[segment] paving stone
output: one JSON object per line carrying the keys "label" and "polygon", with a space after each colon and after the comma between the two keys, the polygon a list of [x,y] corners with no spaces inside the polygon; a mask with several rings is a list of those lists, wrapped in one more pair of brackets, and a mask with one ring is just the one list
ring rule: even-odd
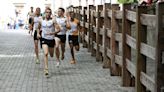
{"label": "paving stone", "polygon": [[35,64],[35,60],[34,47],[33,39],[28,33],[28,31],[24,30],[7,30],[5,31],[0,31],[0,38],[1,36],[0,43],[1,41],[0,48],[0,92],[132,92],[134,91],[129,91],[124,88],[120,87],[121,83],[121,79],[120,77],[116,77],[110,76],[110,70],[108,69],[103,69],[101,63],[96,61],[87,50],[88,49],[80,47],[80,51],[75,54],[77,58],[77,63],[76,65],[72,65],[69,63],[71,59],[70,54],[69,46],[67,44],[66,49],[65,58],[62,62],[61,60],[61,65],[58,69],[57,67],[56,69],[55,62],[56,64],[55,57],[51,58],[49,56],[49,70],[50,74],[49,78],[44,77],[43,68],[44,64],[43,59],[43,51],[41,50],[39,54],[40,56],[40,64]]}

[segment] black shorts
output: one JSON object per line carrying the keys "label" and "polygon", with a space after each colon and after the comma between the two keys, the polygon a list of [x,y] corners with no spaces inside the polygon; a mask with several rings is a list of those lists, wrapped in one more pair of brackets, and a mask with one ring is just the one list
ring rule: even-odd
{"label": "black shorts", "polygon": [[70,35],[69,34],[68,41],[69,39],[69,44],[73,44],[73,46],[75,46],[79,45],[79,43],[78,36]]}
{"label": "black shorts", "polygon": [[29,24],[32,24],[32,18],[29,18]]}
{"label": "black shorts", "polygon": [[66,35],[56,35],[56,37],[58,37],[61,41],[63,43],[67,42],[66,41]]}
{"label": "black shorts", "polygon": [[47,47],[52,47],[53,48],[55,44],[55,40],[54,39],[52,40],[47,39],[43,38],[42,39],[41,41],[42,45],[45,44],[49,46]]}
{"label": "black shorts", "polygon": [[[37,37],[37,30],[35,30],[34,33],[34,40],[39,40]],[[39,34],[41,35],[42,31],[41,30]]]}
{"label": "black shorts", "polygon": [[[42,49],[42,42],[41,44],[42,40],[41,38],[39,39],[37,37],[37,31],[35,29],[34,34],[34,38],[33,36],[34,40],[41,40],[40,41],[40,46]],[[41,33],[40,32],[40,34],[41,34]]]}
{"label": "black shorts", "polygon": [[39,40],[37,37],[37,31],[35,29],[34,34],[34,40]]}

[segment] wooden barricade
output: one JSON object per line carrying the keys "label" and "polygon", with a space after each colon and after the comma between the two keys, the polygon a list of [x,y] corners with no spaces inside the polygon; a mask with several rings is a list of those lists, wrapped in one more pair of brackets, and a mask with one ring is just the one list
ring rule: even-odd
{"label": "wooden barricade", "polygon": [[[81,27],[83,27],[83,43],[88,49],[91,53],[91,55],[95,57],[97,61],[103,61],[103,68],[110,68],[111,75],[116,76],[121,76],[122,80],[122,86],[127,87],[134,87],[135,92],[148,92],[146,91],[155,92],[164,92],[164,61],[162,57],[163,56],[164,46],[164,2],[162,3],[156,3],[156,14],[154,15],[146,13],[148,10],[146,6],[137,6],[136,9],[132,9],[132,6],[129,4],[124,4],[121,12],[119,5],[106,3],[104,5],[100,5],[96,6],[90,5],[80,10],[79,15],[83,18],[79,18]],[[149,32],[149,27],[155,28],[155,34],[153,34],[155,40],[154,45],[149,44],[149,37],[148,33]],[[151,73],[149,72],[151,69]],[[152,62],[148,61],[151,60]]]}

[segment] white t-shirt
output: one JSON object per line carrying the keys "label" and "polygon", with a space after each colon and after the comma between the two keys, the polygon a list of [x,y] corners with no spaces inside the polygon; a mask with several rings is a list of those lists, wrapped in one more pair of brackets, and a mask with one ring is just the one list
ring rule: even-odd
{"label": "white t-shirt", "polygon": [[35,16],[34,19],[34,24],[33,29],[36,30],[38,29],[39,22],[43,21],[42,20],[42,17],[40,16]]}
{"label": "white t-shirt", "polygon": [[60,18],[62,17],[56,17],[56,19],[57,25],[58,23],[61,28],[60,32],[56,34],[59,35],[65,35],[67,30],[66,27],[66,18],[64,17]]}
{"label": "white t-shirt", "polygon": [[42,38],[48,39],[49,40],[53,40],[54,39],[54,35],[47,35],[47,33],[54,32],[55,32],[54,23],[55,22],[51,19],[52,20],[42,20],[41,24],[42,34]]}

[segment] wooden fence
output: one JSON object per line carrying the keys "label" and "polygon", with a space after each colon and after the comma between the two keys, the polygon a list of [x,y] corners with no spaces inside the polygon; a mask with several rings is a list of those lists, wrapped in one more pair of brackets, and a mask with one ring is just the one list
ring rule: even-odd
{"label": "wooden fence", "polygon": [[[84,47],[88,48],[88,51],[91,52],[91,55],[96,57],[96,60],[103,63],[103,68],[110,68],[111,75],[116,76],[122,76],[122,86],[127,87],[134,87],[136,92],[148,92],[146,91],[155,92],[164,92],[164,60],[162,60],[162,53],[164,49],[164,16],[163,18],[164,12],[164,3],[160,3],[156,4],[156,15],[148,14],[148,7],[142,6],[137,6],[134,10],[130,4],[123,4],[123,10],[120,10],[119,5],[115,4],[105,3],[104,5],[100,5],[96,6],[90,5],[86,7],[82,7],[80,6],[76,7],[68,8],[68,12],[73,10],[76,16],[80,21],[81,30],[83,30],[81,38],[82,38],[81,42],[82,42]],[[151,46],[148,42],[149,38],[148,37],[148,31],[149,33],[148,27],[151,27],[155,29],[153,35],[155,40]],[[148,75],[148,71],[152,68],[154,69],[152,73]],[[153,61],[154,62],[149,62],[149,59]]]}

